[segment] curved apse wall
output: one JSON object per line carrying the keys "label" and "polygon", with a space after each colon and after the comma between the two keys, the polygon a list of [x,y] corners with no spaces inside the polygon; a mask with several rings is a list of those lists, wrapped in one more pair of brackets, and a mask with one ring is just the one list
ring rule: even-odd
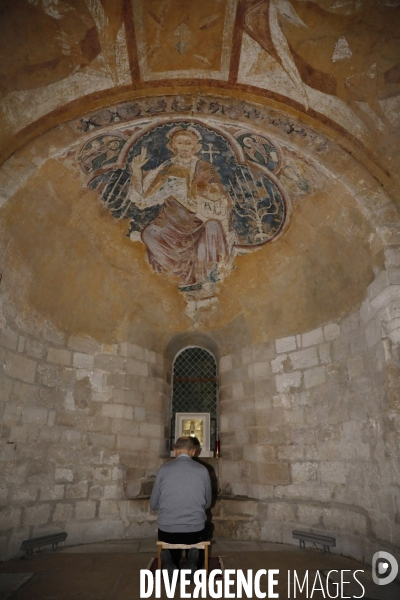
{"label": "curved apse wall", "polygon": [[[397,394],[398,292],[397,210],[368,173],[330,141],[293,121],[297,137],[288,139],[285,123],[263,107],[245,106],[243,123],[231,118],[177,116],[170,97],[167,112],[151,123],[161,133],[183,120],[205,137],[215,130],[233,147],[256,135],[270,142],[282,165],[269,176],[290,207],[281,236],[254,251],[236,254],[225,277],[214,282],[213,295],[200,296],[197,290],[180,290],[178,282],[146,261],[146,247],[132,235],[132,216],[114,215],[92,181],[109,173],[92,140],[125,141],[134,149],[143,127],[150,128],[142,117],[82,131],[78,122],[52,130],[25,148],[3,167],[5,202],[1,209],[2,245],[2,396],[2,500],[1,521],[3,558],[17,555],[21,539],[48,530],[67,529],[70,543],[154,534],[155,515],[149,515],[147,496],[151,479],[166,454],[170,401],[170,350],[176,340],[204,336],[206,347],[217,346],[220,359],[220,418],[222,457],[217,464],[222,495],[214,519],[217,535],[290,542],[293,525],[334,532],[341,552],[368,559],[376,543],[398,546]],[[110,154],[112,169],[124,172],[124,157],[117,163]],[[238,227],[237,235],[252,236],[251,228]],[[223,152],[223,147],[213,146],[210,151]]]}

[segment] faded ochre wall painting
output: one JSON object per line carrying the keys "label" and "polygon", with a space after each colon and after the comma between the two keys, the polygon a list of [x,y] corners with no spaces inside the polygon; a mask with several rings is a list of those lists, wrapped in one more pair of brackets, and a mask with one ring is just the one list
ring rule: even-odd
{"label": "faded ochre wall painting", "polygon": [[281,167],[281,153],[278,145],[266,137],[244,128],[230,128],[235,133],[194,120],[162,120],[150,126],[148,121],[136,127],[129,140],[125,133],[99,133],[84,143],[79,153],[81,169],[88,175],[87,186],[95,191],[116,220],[126,219],[130,222],[129,235],[131,241],[145,244],[148,261],[155,273],[164,273],[173,278],[188,301],[214,297],[217,292],[217,286],[230,272],[236,255],[250,252],[275,239],[283,232],[289,216],[289,200],[275,174]]}

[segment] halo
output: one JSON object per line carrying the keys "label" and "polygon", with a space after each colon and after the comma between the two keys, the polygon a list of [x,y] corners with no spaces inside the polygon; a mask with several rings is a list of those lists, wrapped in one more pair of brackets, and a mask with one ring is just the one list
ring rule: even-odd
{"label": "halo", "polygon": [[200,134],[194,127],[190,126],[186,128],[181,126],[182,125],[178,125],[170,129],[170,130],[166,135],[167,138],[170,139],[177,133],[182,131],[183,132],[189,131],[194,134],[200,142],[202,138]]}

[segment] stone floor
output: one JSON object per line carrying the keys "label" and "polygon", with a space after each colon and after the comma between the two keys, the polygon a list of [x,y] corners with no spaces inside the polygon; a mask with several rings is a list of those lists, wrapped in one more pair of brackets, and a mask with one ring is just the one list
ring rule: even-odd
{"label": "stone floor", "polygon": [[[155,556],[155,540],[143,539],[99,543],[63,548],[57,552],[45,551],[35,554],[31,560],[17,559],[0,564],[0,600],[135,600],[140,598],[140,570],[148,567],[151,558]],[[302,551],[296,546],[251,541],[243,542],[216,540],[212,545],[212,556],[221,556],[225,569],[253,569],[253,573],[260,569],[279,569],[278,584],[273,590],[283,599],[295,597],[292,586],[290,597],[288,593],[288,570],[292,579],[295,570],[301,583],[308,571],[309,588],[308,593],[297,593],[296,597],[318,599],[328,597],[326,590],[326,576],[329,570],[345,571],[344,580],[353,582],[345,585],[341,594],[333,584],[338,580],[335,572],[329,592],[332,598],[357,597],[374,600],[400,600],[400,584],[395,582],[386,586],[378,586],[373,583],[370,566],[333,554],[323,555],[321,551],[310,548]],[[267,576],[262,576],[261,581],[261,590],[266,592],[268,597]],[[312,594],[312,589],[318,570],[324,591],[320,591],[319,579]],[[366,591],[353,579],[353,574],[358,568],[365,572],[356,574]],[[187,590],[191,597],[194,588],[190,586]],[[174,598],[181,598],[178,587]],[[161,598],[167,598],[163,590]]]}

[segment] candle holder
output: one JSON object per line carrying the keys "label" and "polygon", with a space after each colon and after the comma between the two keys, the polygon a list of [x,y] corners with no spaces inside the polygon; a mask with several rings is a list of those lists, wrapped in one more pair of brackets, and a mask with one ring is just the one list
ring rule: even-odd
{"label": "candle holder", "polygon": [[220,440],[216,440],[215,445],[215,457],[218,458],[220,457]]}

